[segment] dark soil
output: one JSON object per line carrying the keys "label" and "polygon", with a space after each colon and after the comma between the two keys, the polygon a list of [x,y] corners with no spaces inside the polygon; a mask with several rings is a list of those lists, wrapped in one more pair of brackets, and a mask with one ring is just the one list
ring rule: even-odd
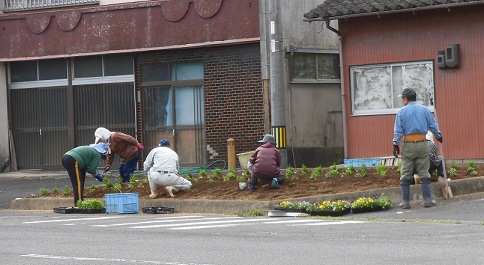
{"label": "dark soil", "polygon": [[[190,190],[177,192],[173,200],[182,200],[193,199],[200,200],[204,199],[211,200],[245,200],[266,201],[332,194],[396,187],[399,187],[399,173],[396,167],[386,167],[388,170],[384,176],[378,173],[375,167],[368,167],[366,175],[360,176],[362,172],[360,168],[355,168],[355,171],[345,176],[342,174],[346,169],[338,169],[338,172],[331,178],[326,177],[331,168],[322,168],[321,174],[315,179],[311,179],[311,175],[315,168],[307,169],[307,173],[303,174],[301,169],[294,169],[295,173],[295,178],[287,177],[283,185],[282,189],[271,189],[270,183],[261,181],[260,180],[255,191],[249,191],[248,189],[240,190],[237,179],[233,178],[228,181],[224,181],[223,177],[227,175],[228,171],[223,171],[219,180],[212,180],[212,173],[207,172],[206,177],[199,180],[191,180],[193,185]],[[150,189],[145,176],[139,175],[135,184],[124,183],[120,191],[126,193],[139,192],[139,199],[149,199]],[[476,164],[475,167],[477,174],[472,174],[467,171],[467,164],[456,165],[457,170],[455,174],[447,174],[448,178],[454,180],[470,178],[484,175],[484,164]],[[113,188],[108,188],[104,185],[97,185],[94,187],[85,187],[84,194],[86,198],[104,198],[104,194],[109,193],[115,193],[120,192]],[[171,198],[162,187],[158,198]],[[114,184],[118,179],[112,176],[110,179]],[[237,171],[236,175],[241,176],[243,171]],[[437,177],[433,176],[431,181],[437,181]],[[199,178],[199,174],[194,174],[193,178]],[[57,196],[71,197],[70,196],[58,194]],[[51,194],[48,196],[56,196]]]}

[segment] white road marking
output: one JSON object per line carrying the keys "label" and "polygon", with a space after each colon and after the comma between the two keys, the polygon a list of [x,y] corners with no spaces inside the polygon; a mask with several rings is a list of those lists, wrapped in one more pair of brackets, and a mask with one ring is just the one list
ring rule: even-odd
{"label": "white road marking", "polygon": [[[332,225],[349,224],[365,223],[367,222],[362,221],[342,221],[332,222],[326,221],[322,221],[317,223],[297,224],[300,225],[314,226],[319,225]],[[296,225],[291,225],[294,226]]]}
{"label": "white road marking", "polygon": [[169,229],[173,230],[188,230],[201,229],[212,228],[227,227],[231,227],[241,225],[246,225],[244,224],[223,224],[221,225],[214,225],[198,226],[182,227],[172,228]]}
{"label": "white road marking", "polygon": [[272,220],[272,218],[268,219],[252,219],[232,220],[221,221],[197,222],[186,223],[168,224],[159,225],[145,226],[139,226],[129,227],[138,229],[143,228],[148,228],[169,227],[185,226],[198,225],[218,224],[225,223],[231,223],[252,222],[260,222],[266,220]]}
{"label": "white road marking", "polygon": [[90,218],[86,218],[68,219],[64,219],[48,220],[38,221],[22,222],[25,224],[45,223],[66,222],[77,221],[95,220],[112,219],[119,218],[123,218],[120,216],[118,217],[106,217]]}
{"label": "white road marking", "polygon": [[320,222],[320,220],[308,219],[291,219],[289,220],[275,221],[267,222],[263,222],[266,224],[279,224],[296,223],[305,223]]}
{"label": "white road marking", "polygon": [[[135,225],[142,224],[159,223],[163,223],[180,221],[180,219],[171,219],[167,220],[161,220],[149,221],[139,222],[125,223],[121,223],[105,225],[93,225],[91,226],[102,227],[111,227],[116,226]],[[219,220],[225,218],[241,218],[239,217],[215,217],[211,218],[206,218],[202,220]],[[181,219],[184,221],[188,221],[201,220],[198,218],[193,218],[189,219]]]}
{"label": "white road marking", "polygon": [[214,265],[212,264],[188,263],[172,262],[164,262],[156,261],[142,260],[120,259],[97,258],[81,257],[59,256],[48,255],[34,254],[26,254],[24,255],[20,255],[21,257],[38,258],[43,259],[66,260],[89,261],[115,262],[119,262],[139,264],[149,264],[172,265]]}

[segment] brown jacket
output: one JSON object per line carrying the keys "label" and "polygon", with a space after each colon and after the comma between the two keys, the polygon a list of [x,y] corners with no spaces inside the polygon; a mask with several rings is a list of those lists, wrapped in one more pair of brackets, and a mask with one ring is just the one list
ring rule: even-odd
{"label": "brown jacket", "polygon": [[112,164],[115,154],[119,155],[121,159],[121,164],[128,160],[137,156],[138,152],[138,141],[131,136],[120,132],[115,132],[109,137],[108,144],[109,148],[111,152],[107,155],[106,164]]}
{"label": "brown jacket", "polygon": [[253,165],[252,169],[255,174],[276,175],[280,174],[281,155],[279,151],[273,144],[269,143],[264,143],[256,149],[254,153],[249,160]]}

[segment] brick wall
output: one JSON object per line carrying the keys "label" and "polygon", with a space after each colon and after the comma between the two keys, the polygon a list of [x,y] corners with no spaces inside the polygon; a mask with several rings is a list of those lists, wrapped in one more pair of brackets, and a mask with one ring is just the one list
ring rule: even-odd
{"label": "brick wall", "polygon": [[206,143],[218,155],[210,159],[213,154],[207,150],[207,165],[216,160],[227,160],[227,139],[231,138],[235,139],[236,153],[254,150],[259,145],[257,141],[261,139],[264,133],[264,124],[263,93],[260,62],[260,50],[259,43],[249,44],[224,46],[153,52],[136,55],[136,85],[139,90],[139,65],[154,62],[204,62],[204,70],[205,111]]}

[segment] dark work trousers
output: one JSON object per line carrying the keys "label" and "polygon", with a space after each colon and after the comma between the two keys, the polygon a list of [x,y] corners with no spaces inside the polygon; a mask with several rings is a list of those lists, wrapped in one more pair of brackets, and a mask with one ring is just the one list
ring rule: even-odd
{"label": "dark work trousers", "polygon": [[62,159],[62,164],[67,171],[72,185],[74,196],[74,205],[75,207],[78,200],[83,200],[84,198],[83,194],[86,172],[85,170],[79,168],[78,162],[72,156],[68,155],[64,155]]}
{"label": "dark work trousers", "polygon": [[129,182],[131,176],[136,168],[138,162],[142,151],[138,150],[138,155],[135,157],[127,161],[125,162],[127,163],[121,164],[121,165],[119,169],[120,176],[123,180],[123,183]]}
{"label": "dark work trousers", "polygon": [[281,184],[284,182],[285,178],[285,176],[280,174],[276,175],[273,175],[257,174],[253,172],[252,171],[251,176],[249,181],[249,185],[250,184],[256,185],[258,179],[270,181],[272,181],[273,178],[277,178],[279,184]]}

